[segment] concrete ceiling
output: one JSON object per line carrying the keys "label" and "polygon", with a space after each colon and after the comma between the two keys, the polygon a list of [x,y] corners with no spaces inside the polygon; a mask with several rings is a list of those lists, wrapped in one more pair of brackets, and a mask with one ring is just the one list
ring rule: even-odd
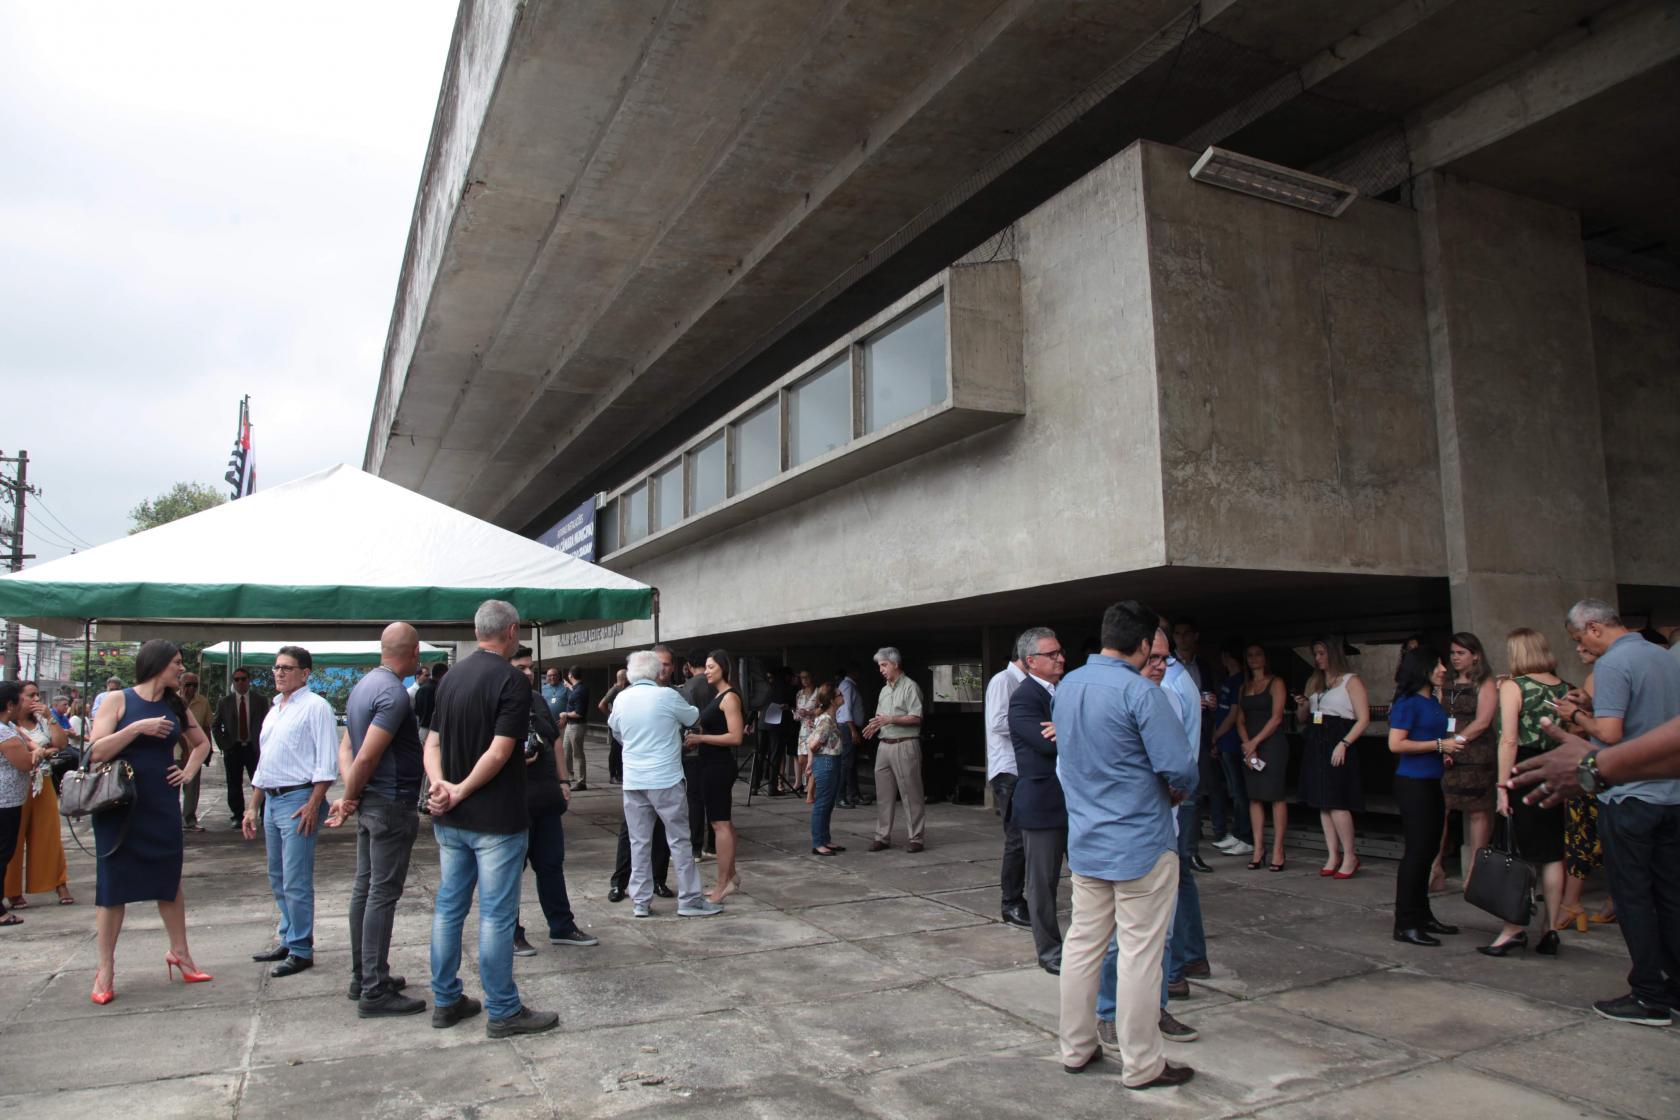
{"label": "concrete ceiling", "polygon": [[[1197,146],[1211,142],[1306,167],[1459,91],[1495,79],[1609,6],[1601,0],[1213,0],[1195,8],[1177,0],[647,0],[464,0],[462,26],[500,4],[513,22],[487,85],[458,185],[445,158],[450,132],[475,126],[441,109],[415,224],[442,223],[432,272],[411,245],[367,455],[369,470],[518,531],[538,532],[588,492],[605,487],[830,337],[1139,136]],[[1671,222],[1672,178],[1636,183],[1642,146],[1674,147],[1652,106],[1672,105],[1672,69],[1601,94],[1456,162],[1454,171],[1617,218],[1625,210]],[[475,40],[461,35],[445,88],[467,81]]]}

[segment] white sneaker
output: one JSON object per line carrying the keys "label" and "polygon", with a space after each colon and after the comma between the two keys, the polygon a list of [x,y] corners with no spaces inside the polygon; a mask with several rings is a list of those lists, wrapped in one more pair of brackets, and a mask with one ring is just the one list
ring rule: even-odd
{"label": "white sneaker", "polygon": [[1240,856],[1253,853],[1255,849],[1253,845],[1238,839],[1231,845],[1221,849],[1226,854],[1232,856]]}
{"label": "white sneaker", "polygon": [[638,901],[633,904],[632,916],[635,918],[646,918],[651,916],[651,912],[650,903]]}
{"label": "white sneaker", "polygon": [[710,917],[721,913],[725,910],[721,904],[711,901],[703,896],[692,903],[678,905],[678,915],[682,917]]}
{"label": "white sneaker", "polygon": [[1226,833],[1225,835],[1212,842],[1212,846],[1222,851],[1228,850],[1231,845],[1239,842],[1237,838],[1232,833]]}

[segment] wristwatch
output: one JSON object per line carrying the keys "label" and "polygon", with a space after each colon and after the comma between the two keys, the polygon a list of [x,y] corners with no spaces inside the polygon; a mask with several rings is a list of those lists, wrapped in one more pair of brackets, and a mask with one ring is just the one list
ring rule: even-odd
{"label": "wristwatch", "polygon": [[1583,792],[1589,795],[1595,795],[1610,787],[1613,783],[1608,782],[1601,776],[1597,762],[1598,750],[1590,751],[1578,764],[1577,769],[1578,782]]}

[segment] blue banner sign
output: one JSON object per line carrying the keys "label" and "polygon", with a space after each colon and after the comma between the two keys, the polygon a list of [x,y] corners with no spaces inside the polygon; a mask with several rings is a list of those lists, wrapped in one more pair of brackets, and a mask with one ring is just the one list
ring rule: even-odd
{"label": "blue banner sign", "polygon": [[596,521],[596,501],[592,496],[560,521],[537,538],[539,542],[576,558],[593,563],[596,559],[595,527]]}

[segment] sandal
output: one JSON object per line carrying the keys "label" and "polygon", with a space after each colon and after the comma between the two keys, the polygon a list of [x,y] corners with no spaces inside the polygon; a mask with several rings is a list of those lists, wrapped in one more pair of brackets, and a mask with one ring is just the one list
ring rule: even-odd
{"label": "sandal", "polygon": [[0,917],[0,926],[14,926],[23,924],[23,919],[14,913],[8,912]]}
{"label": "sandal", "polygon": [[1247,869],[1252,870],[1259,870],[1263,865],[1263,861],[1257,858],[1247,864]]}
{"label": "sandal", "polygon": [[1606,910],[1589,916],[1588,920],[1594,924],[1617,924],[1618,918],[1613,909]]}
{"label": "sandal", "polygon": [[58,896],[57,900],[59,905],[64,906],[74,905],[76,900],[68,891],[61,888],[61,892]]}
{"label": "sandal", "polygon": [[1268,864],[1268,870],[1271,872],[1281,872],[1285,870],[1285,862],[1277,862],[1279,863]]}
{"label": "sandal", "polygon": [[1565,906],[1560,908],[1559,916],[1553,927],[1554,930],[1560,931],[1570,928],[1573,924],[1579,932],[1584,933],[1588,931],[1588,918],[1583,908]]}

